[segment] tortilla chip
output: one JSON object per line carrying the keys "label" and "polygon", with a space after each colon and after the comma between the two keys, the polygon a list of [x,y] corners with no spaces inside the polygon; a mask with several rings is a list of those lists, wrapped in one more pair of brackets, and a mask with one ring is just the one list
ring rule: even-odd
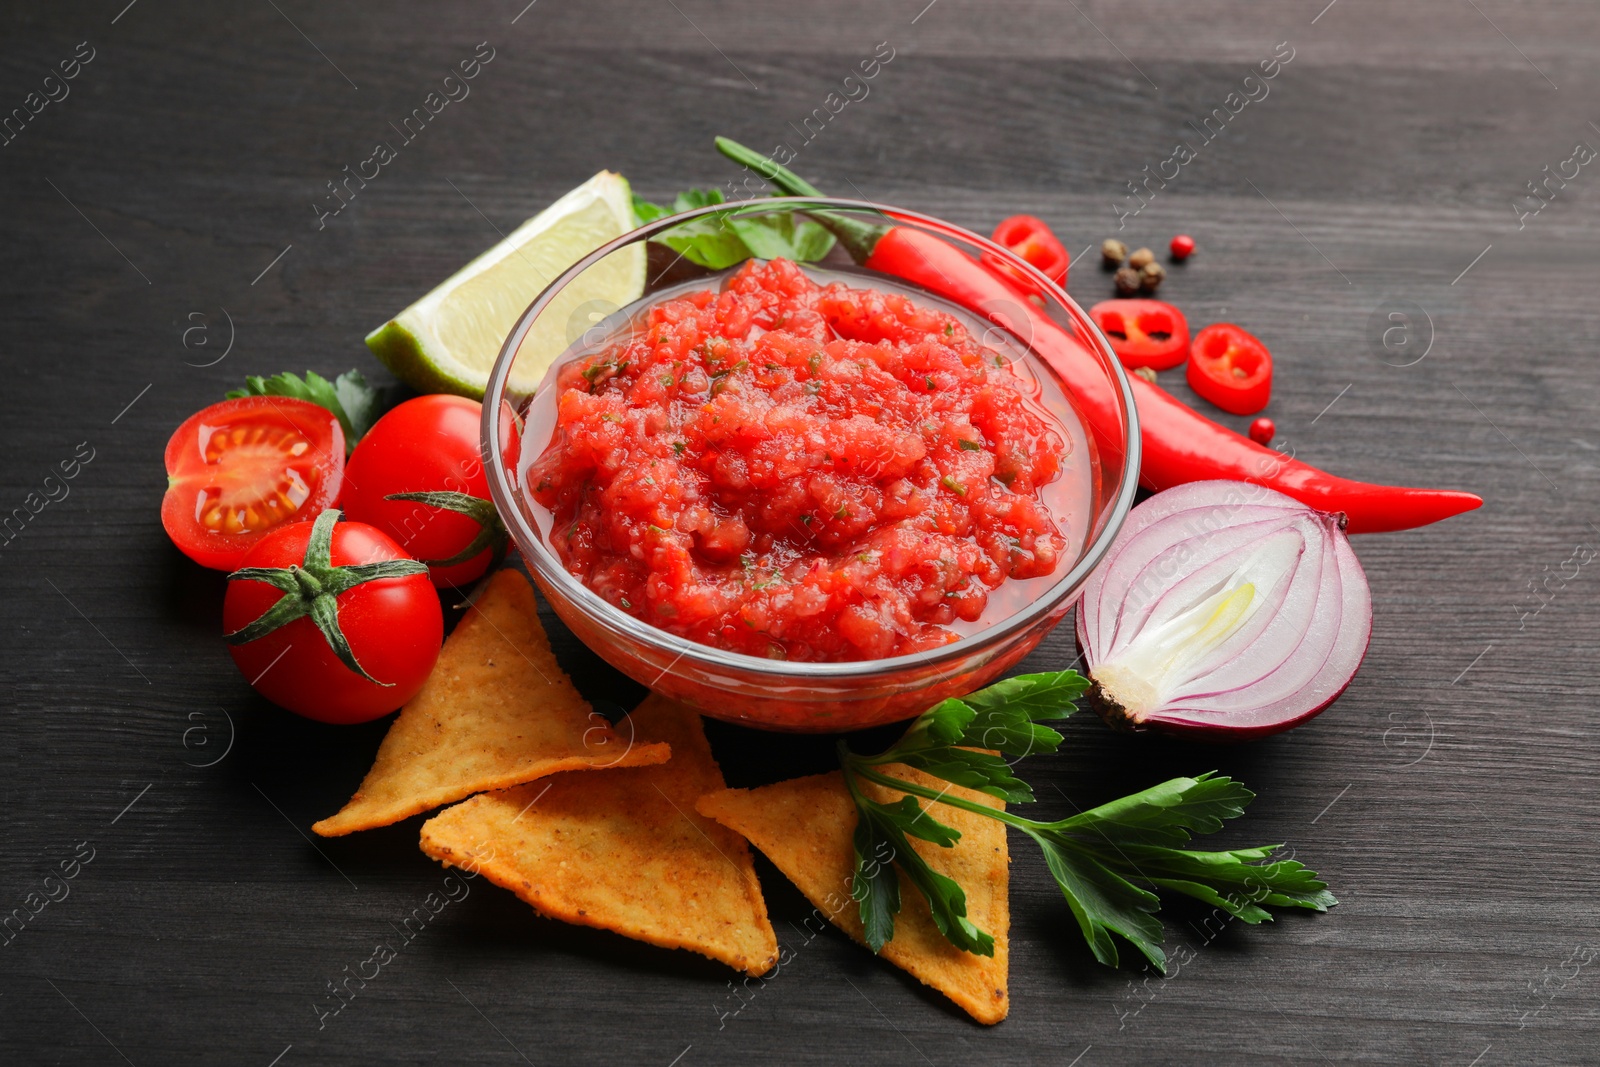
{"label": "tortilla chip", "polygon": [[[896,918],[895,935],[879,954],[951,999],[981,1023],[995,1024],[1008,1014],[1009,853],[1002,823],[945,805],[934,805],[936,818],[960,831],[960,841],[950,849],[915,839],[910,842],[933,869],[956,880],[966,890],[968,919],[995,938],[994,957],[977,956],[954,947],[939,931],[920,892],[901,874],[902,909]],[[831,922],[865,945],[857,901],[850,896],[855,853],[852,836],[859,817],[838,771],[747,790],[733,789],[702,796],[697,810],[742,834],[763,852]],[[1000,809],[1004,803],[994,797],[952,785],[907,766],[891,763],[883,772]],[[864,781],[859,784],[867,797],[881,802],[897,800],[904,794]]]}
{"label": "tortilla chip", "polygon": [[423,852],[445,864],[478,871],[552,919],[605,929],[655,945],[697,952],[755,976],[774,966],[778,948],[746,843],[741,837],[693,811],[696,798],[725,787],[696,712],[658,695],[651,695],[630,716],[637,740],[670,742],[673,758],[665,764],[599,775],[571,774],[501,792],[481,795],[444,811],[423,824],[420,843]]}
{"label": "tortilla chip", "polygon": [[588,706],[556,663],[537,615],[532,588],[520,572],[509,569],[498,572],[444,644],[437,663],[420,692],[402,710],[381,744],[374,765],[342,811],[313,825],[316,833],[328,837],[384,826],[484,791],[514,786],[560,771],[649,765],[665,762],[671,754],[668,744],[631,744]]}

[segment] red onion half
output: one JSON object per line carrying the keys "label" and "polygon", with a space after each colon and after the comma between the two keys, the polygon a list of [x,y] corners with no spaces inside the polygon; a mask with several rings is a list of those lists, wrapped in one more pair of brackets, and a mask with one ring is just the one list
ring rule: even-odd
{"label": "red onion half", "polygon": [[1111,726],[1132,730],[1153,730],[1215,740],[1239,740],[1283,731],[1316,715],[1345,689],[1365,656],[1371,630],[1371,598],[1365,576],[1344,532],[1344,516],[1316,511],[1275,490],[1238,481],[1201,481],[1160,492],[1133,509],[1101,568],[1089,579],[1078,608],[1077,635],[1093,685],[1087,699]]}

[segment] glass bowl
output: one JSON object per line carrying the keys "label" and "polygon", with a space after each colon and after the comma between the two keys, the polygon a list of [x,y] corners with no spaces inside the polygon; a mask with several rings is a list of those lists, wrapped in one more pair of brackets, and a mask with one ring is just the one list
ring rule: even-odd
{"label": "glass bowl", "polygon": [[[711,206],[654,221],[597,249],[555,279],[524,312],[506,340],[491,374],[483,408],[483,439],[492,495],[537,585],[562,621],[590,648],[630,678],[713,717],[763,729],[835,733],[906,719],[943,700],[987,685],[1029,653],[1067,613],[1122,526],[1137,487],[1139,435],[1131,387],[1110,346],[1086,313],[1057,286],[1008,250],[949,223],[901,209],[862,201],[782,197]],[[625,327],[631,313],[692,282],[715,290],[726,273],[697,267],[649,239],[689,225],[695,233],[759,215],[810,209],[875,227],[905,227],[972,261],[972,268],[1006,279],[974,308],[959,281],[935,266],[928,286],[874,270],[882,258],[864,254],[865,267],[851,262],[842,242],[820,263],[803,265],[809,273],[868,287],[906,291],[918,301],[963,314],[985,343],[1018,364],[1017,372],[1053,384],[1072,406],[1067,416],[1053,411],[1062,430],[1078,419],[1090,469],[1087,519],[1052,575],[1030,580],[1027,601],[1009,614],[944,646],[892,658],[837,662],[808,662],[761,658],[714,648],[656,628],[610,604],[569,573],[545,539],[551,516],[524,491],[520,471],[547,448],[553,431],[555,378],[560,366],[588,355]],[[592,293],[617,290],[617,280],[645,276],[644,296],[622,308]]]}

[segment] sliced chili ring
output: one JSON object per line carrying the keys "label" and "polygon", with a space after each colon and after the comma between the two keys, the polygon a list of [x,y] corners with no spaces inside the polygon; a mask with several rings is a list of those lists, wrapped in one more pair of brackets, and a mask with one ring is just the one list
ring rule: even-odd
{"label": "sliced chili ring", "polygon": [[1129,369],[1148,368],[1159,371],[1176,367],[1190,355],[1190,334],[1186,318],[1180,310],[1165,302],[1149,299],[1118,299],[1101,302],[1090,309],[1090,316],[1105,334],[1123,365]]}
{"label": "sliced chili ring", "polygon": [[1271,353],[1258,339],[1237,325],[1218,323],[1207,326],[1194,337],[1186,374],[1188,382],[1197,394],[1225,411],[1238,415],[1253,414],[1263,409],[1269,401],[1273,366]]}
{"label": "sliced chili ring", "polygon": [[[1070,264],[1070,256],[1061,242],[1043,221],[1033,216],[1017,215],[1003,220],[993,231],[992,240],[1023,259],[1057,284],[1065,288]],[[991,254],[983,256],[986,265],[999,272],[1027,292],[1036,293],[1039,288],[1020,271]]]}

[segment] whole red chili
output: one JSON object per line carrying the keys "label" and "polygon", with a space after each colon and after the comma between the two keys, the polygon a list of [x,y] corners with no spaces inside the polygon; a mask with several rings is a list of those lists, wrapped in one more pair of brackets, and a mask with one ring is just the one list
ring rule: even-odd
{"label": "whole red chili", "polygon": [[1146,367],[1159,371],[1176,367],[1188,357],[1190,345],[1189,327],[1182,311],[1165,302],[1147,299],[1115,299],[1096,304],[1089,311],[1090,316],[1105,334],[1123,365],[1131,369]]}
{"label": "whole red chili", "polygon": [[1195,251],[1196,243],[1192,236],[1181,234],[1172,238],[1169,248],[1171,257],[1174,261],[1181,262],[1185,260]]}
{"label": "whole red chili", "polygon": [[[1070,264],[1070,256],[1060,241],[1042,220],[1028,215],[1017,215],[1004,219],[993,231],[992,240],[1016,254],[1058,285],[1066,287]],[[993,255],[986,258],[991,268],[998,269],[1030,291],[1035,288],[1023,274]]]}
{"label": "whole red chili", "polygon": [[1240,327],[1229,323],[1218,323],[1203,328],[1193,339],[1186,376],[1190,385],[1200,396],[1226,411],[1238,415],[1255,414],[1269,402],[1273,368],[1270,352],[1258,339]]}
{"label": "whole red chili", "polygon": [[1264,417],[1257,417],[1250,425],[1248,433],[1251,440],[1263,446],[1269,445],[1275,435],[1275,425],[1272,419]]}
{"label": "whole red chili", "polygon": [[[1228,478],[1272,487],[1320,511],[1346,513],[1349,533],[1389,532],[1426,525],[1481,506],[1481,498],[1468,492],[1387,486],[1340,478],[1256,443],[1200,415],[1157,386],[1130,375],[1142,439],[1141,484],[1155,491],[1193,481]],[[1113,384],[1107,380],[1100,364],[1071,332],[1028,301],[1017,301],[1011,285],[945,240],[912,227],[868,223],[856,217],[819,210],[807,212],[835,233],[843,247],[863,266],[918,284],[966,308],[987,309],[999,326],[1031,340],[1033,349],[1052,365],[1068,386],[1103,457],[1116,462],[1122,454],[1122,424]],[[720,136],[716,146],[724,155],[761,173],[788,195],[820,198],[821,192],[774,161]]]}

